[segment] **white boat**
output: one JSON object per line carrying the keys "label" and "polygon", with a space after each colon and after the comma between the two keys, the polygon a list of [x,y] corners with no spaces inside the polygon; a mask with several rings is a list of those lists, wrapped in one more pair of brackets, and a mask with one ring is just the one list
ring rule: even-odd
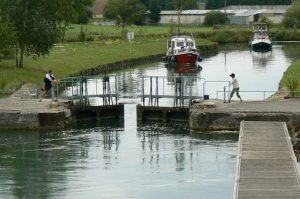
{"label": "white boat", "polygon": [[166,63],[172,63],[172,62],[176,63],[185,64],[194,64],[198,61],[201,61],[201,57],[196,46],[195,40],[192,36],[182,35],[175,35],[177,36],[173,36],[168,40],[167,45],[167,50],[165,58]]}
{"label": "white boat", "polygon": [[253,37],[251,41],[250,39],[250,45],[251,49],[256,50],[269,50],[273,47],[272,46],[271,40],[268,34],[268,32],[267,25],[264,23],[257,23],[253,24]]}

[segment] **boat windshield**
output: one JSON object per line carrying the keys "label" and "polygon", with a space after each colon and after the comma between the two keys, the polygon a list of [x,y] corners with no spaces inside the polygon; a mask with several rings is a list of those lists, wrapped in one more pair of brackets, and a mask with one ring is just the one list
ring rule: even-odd
{"label": "boat windshield", "polygon": [[192,42],[187,42],[187,46],[192,47],[194,47],[194,43]]}
{"label": "boat windshield", "polygon": [[181,47],[184,46],[184,42],[177,42],[177,47]]}

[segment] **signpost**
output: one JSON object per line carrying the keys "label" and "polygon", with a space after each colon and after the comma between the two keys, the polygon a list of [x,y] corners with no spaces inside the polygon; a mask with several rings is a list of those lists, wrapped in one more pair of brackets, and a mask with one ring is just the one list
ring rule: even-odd
{"label": "signpost", "polygon": [[130,50],[130,55],[132,51],[131,43],[131,40],[135,39],[134,38],[134,32],[127,32],[127,38],[129,42]]}

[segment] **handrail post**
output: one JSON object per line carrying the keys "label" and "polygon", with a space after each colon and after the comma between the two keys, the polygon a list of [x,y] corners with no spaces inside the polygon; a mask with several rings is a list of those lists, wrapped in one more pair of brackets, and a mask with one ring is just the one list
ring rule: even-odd
{"label": "handrail post", "polygon": [[153,102],[152,95],[152,85],[153,87],[152,82],[152,75],[150,78],[150,94],[149,103],[152,107]]}
{"label": "handrail post", "polygon": [[224,94],[223,92],[224,96],[224,101],[222,102],[226,103],[226,86],[224,86],[223,90]]}
{"label": "handrail post", "polygon": [[156,75],[156,104],[158,107],[158,78]]}
{"label": "handrail post", "polygon": [[142,99],[141,99],[143,103],[143,107],[145,105],[145,101],[144,90],[144,76],[142,76]]}
{"label": "handrail post", "polygon": [[119,94],[118,83],[118,79],[116,75],[115,78],[115,83],[116,95],[115,100],[116,98],[116,104],[118,104]]}

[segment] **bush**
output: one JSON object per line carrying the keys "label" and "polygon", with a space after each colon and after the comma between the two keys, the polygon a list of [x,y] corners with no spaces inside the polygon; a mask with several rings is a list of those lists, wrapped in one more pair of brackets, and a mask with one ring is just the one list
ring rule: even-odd
{"label": "bush", "polygon": [[299,78],[297,77],[293,74],[293,75],[287,78],[286,81],[286,85],[288,88],[292,97],[295,97],[296,92],[299,85]]}
{"label": "bush", "polygon": [[227,16],[219,11],[213,11],[209,12],[205,17],[204,20],[204,24],[210,26],[212,26],[216,24],[224,24],[228,22],[228,20]]}
{"label": "bush", "polygon": [[296,1],[287,11],[284,16],[282,23],[286,28],[300,28],[300,2],[298,1]]}

